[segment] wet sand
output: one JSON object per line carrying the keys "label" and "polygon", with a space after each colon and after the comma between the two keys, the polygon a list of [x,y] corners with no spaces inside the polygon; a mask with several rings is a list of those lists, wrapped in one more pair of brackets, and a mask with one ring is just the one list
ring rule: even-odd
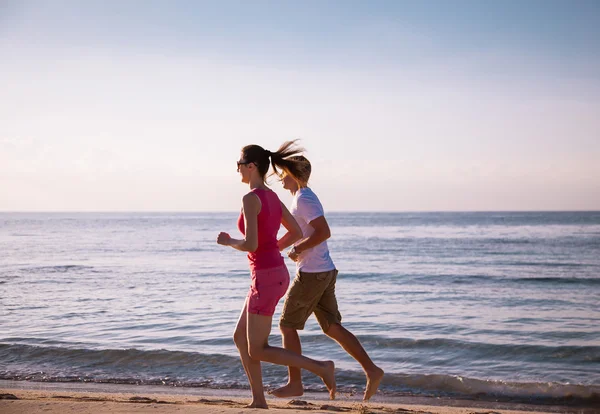
{"label": "wet sand", "polygon": [[[3,381],[0,385],[0,413],[7,414],[46,413],[50,414],[79,413],[83,414],[92,413],[177,413],[181,414],[194,413],[198,414],[213,413],[254,413],[263,411],[244,407],[250,402],[249,392],[244,390],[219,390],[167,389],[156,393],[156,387],[133,386],[110,384],[99,387],[85,384],[39,384],[17,381]],[[589,408],[551,407],[517,404],[484,403],[475,401],[458,401],[449,399],[421,398],[395,398],[393,402],[378,395],[370,403],[363,403],[358,396],[339,395],[335,401],[326,400],[326,393],[315,393],[292,400],[277,399],[268,396],[269,412],[290,414],[297,413],[335,413],[339,412],[369,414],[388,414],[392,413],[415,414],[512,414],[528,412],[547,413],[589,413],[598,412]]]}

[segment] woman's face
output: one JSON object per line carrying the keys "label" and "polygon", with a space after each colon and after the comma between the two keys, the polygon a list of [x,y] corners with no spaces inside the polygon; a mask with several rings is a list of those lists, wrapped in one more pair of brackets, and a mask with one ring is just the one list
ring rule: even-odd
{"label": "woman's face", "polygon": [[243,152],[242,152],[238,161],[237,162],[237,170],[240,175],[241,181],[246,184],[248,184],[250,180],[251,169],[256,166],[254,165],[256,164],[247,161],[244,157],[244,156]]}

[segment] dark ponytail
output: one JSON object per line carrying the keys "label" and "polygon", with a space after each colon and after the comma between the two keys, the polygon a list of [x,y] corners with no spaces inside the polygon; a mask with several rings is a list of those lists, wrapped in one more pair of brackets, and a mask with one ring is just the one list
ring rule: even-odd
{"label": "dark ponytail", "polygon": [[275,153],[256,145],[248,145],[242,149],[243,158],[247,162],[252,162],[256,164],[260,174],[264,179],[268,172],[270,163],[273,169],[273,174],[281,176],[282,172],[286,171],[295,176],[301,176],[304,169],[307,164],[299,158],[304,149],[296,144],[297,140],[284,142]]}

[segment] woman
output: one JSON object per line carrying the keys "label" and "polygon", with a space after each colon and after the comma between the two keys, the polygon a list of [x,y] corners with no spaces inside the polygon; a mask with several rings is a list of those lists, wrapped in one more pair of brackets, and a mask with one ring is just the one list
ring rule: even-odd
{"label": "woman", "polygon": [[[338,272],[330,256],[326,240],[330,237],[330,230],[321,204],[317,196],[307,185],[311,172],[310,162],[301,155],[291,158],[302,163],[303,168],[288,169],[285,165],[280,176],[284,188],[294,196],[290,210],[303,232],[302,240],[296,243],[288,253],[289,257],[297,263],[297,274],[286,298],[280,322],[284,348],[301,354],[301,343],[297,331],[302,330],[307,319],[313,313],[325,334],[339,343],[341,347],[359,363],[365,372],[367,382],[363,398],[366,402],[375,394],[384,375],[384,371],[374,364],[356,337],[341,324],[341,315],[339,311],[335,293],[335,286]],[[271,392],[275,396],[283,398],[300,396],[304,393],[300,369],[290,366],[288,384]]]}
{"label": "woman", "polygon": [[[222,232],[218,235],[217,243],[248,253],[251,273],[251,286],[234,333],[234,341],[239,351],[242,363],[249,380],[252,396],[251,408],[268,408],[262,382],[261,361],[309,370],[322,378],[329,391],[331,400],[335,398],[335,388],[334,363],[330,361],[316,361],[282,348],[273,347],[268,344],[268,337],[271,331],[272,319],[277,303],[285,294],[289,285],[289,273],[280,252],[291,245],[301,237],[302,231],[291,214],[281,202],[275,193],[266,186],[265,179],[271,161],[275,174],[277,167],[291,171],[295,171],[302,167],[300,162],[288,159],[301,151],[292,140],[283,144],[275,154],[257,145],[250,145],[243,148],[237,166],[242,182],[249,185],[251,191],[242,198],[242,211],[238,219],[238,228],[245,237],[240,240],[231,238],[229,234]],[[277,234],[281,224],[288,230],[281,239],[277,241]]]}

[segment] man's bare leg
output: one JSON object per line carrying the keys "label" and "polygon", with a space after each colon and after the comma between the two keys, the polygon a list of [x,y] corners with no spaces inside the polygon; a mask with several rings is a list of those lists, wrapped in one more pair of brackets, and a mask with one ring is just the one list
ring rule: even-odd
{"label": "man's bare leg", "polygon": [[326,334],[340,344],[340,346],[360,364],[366,374],[367,382],[363,400],[367,401],[375,394],[384,375],[384,371],[374,364],[356,337],[351,332],[344,328],[341,324],[334,323],[329,326]]}
{"label": "man's bare leg", "polygon": [[[298,368],[289,366],[288,369],[289,377],[288,382],[286,385],[269,392],[270,394],[280,398],[288,398],[302,396],[303,394],[303,387],[301,370]],[[301,354],[302,350],[300,339],[296,329],[284,327],[280,327],[282,334],[282,340],[283,348]]]}

